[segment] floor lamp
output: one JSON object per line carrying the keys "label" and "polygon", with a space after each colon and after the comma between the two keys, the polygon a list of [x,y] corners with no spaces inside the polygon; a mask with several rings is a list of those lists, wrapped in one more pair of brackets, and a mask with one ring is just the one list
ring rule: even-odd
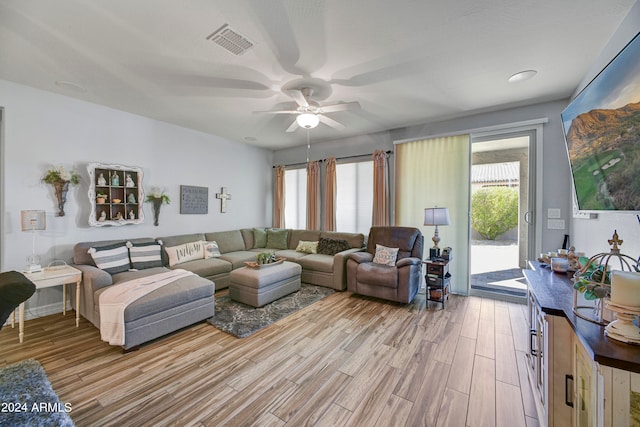
{"label": "floor lamp", "polygon": [[436,207],[432,208],[425,208],[424,213],[424,226],[435,226],[435,232],[432,238],[434,244],[429,253],[432,260],[440,256],[440,248],[437,246],[440,240],[438,226],[441,225],[450,225],[450,220],[448,208],[443,208]]}
{"label": "floor lamp", "polygon": [[29,273],[40,271],[42,270],[40,263],[40,256],[35,253],[35,235],[36,230],[46,230],[46,218],[44,210],[23,210],[21,213],[21,227],[22,231],[30,231],[32,234],[32,254],[27,258],[28,264],[23,271]]}

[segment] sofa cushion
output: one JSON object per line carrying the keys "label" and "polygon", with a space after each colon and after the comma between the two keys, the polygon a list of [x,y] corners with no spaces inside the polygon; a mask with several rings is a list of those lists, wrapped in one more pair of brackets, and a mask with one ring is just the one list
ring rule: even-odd
{"label": "sofa cushion", "polygon": [[[181,278],[142,297],[127,307],[124,313],[124,318],[125,322],[129,322],[168,310],[174,307],[178,307],[196,300],[209,297],[213,295],[215,291],[214,285],[211,281],[195,275]],[[120,273],[117,282],[114,282],[114,286],[123,282],[146,276],[152,273],[160,273],[167,270],[163,268],[139,272]],[[99,298],[101,294],[106,288],[103,288],[95,292],[94,301],[97,308],[99,305]]]}
{"label": "sofa cushion", "polygon": [[284,229],[268,229],[267,232],[267,241],[266,248],[271,249],[281,249],[283,250],[288,248],[287,246],[288,230]]}
{"label": "sofa cushion", "polygon": [[254,228],[253,231],[253,235],[254,239],[253,248],[265,248],[267,244],[267,231],[266,229],[258,228]]}
{"label": "sofa cushion", "polygon": [[256,261],[257,252],[249,251],[236,251],[222,254],[221,259],[231,263],[234,269],[240,268],[245,266],[244,262]]}
{"label": "sofa cushion", "polygon": [[162,267],[161,250],[161,245],[156,242],[148,242],[146,243],[131,243],[129,250],[130,259],[132,268],[140,270],[156,267]]}
{"label": "sofa cushion", "polygon": [[186,262],[204,258],[204,248],[203,241],[198,241],[194,242],[191,242],[176,246],[164,247],[169,259],[169,266],[171,267]]}
{"label": "sofa cushion", "polygon": [[200,259],[186,262],[175,266],[175,268],[188,270],[203,277],[211,277],[218,274],[229,273],[232,269],[231,263],[219,258],[211,258],[209,259]]}
{"label": "sofa cushion", "polygon": [[390,248],[376,243],[376,250],[373,262],[378,264],[391,266],[395,266],[399,248]]}
{"label": "sofa cushion", "polygon": [[299,252],[291,249],[287,249],[285,250],[281,250],[275,251],[276,257],[280,258],[284,258],[289,261],[293,261],[296,262],[301,258],[309,254],[303,252]]}
{"label": "sofa cushion", "polygon": [[356,274],[358,283],[365,283],[371,286],[379,286],[393,288],[398,288],[398,269],[394,266],[388,266],[375,263],[363,263],[358,266]]}
{"label": "sofa cushion", "polygon": [[351,248],[350,244],[346,240],[342,239],[337,239],[327,238],[321,237],[318,242],[317,253],[320,254],[330,255],[334,255],[338,253]]}
{"label": "sofa cushion", "polygon": [[330,255],[320,254],[308,254],[295,261],[302,266],[303,270],[310,270],[331,273],[333,272],[334,257]]}
{"label": "sofa cushion", "polygon": [[289,234],[289,239],[288,249],[296,249],[300,241],[313,241],[317,242],[320,237],[320,231],[312,230],[291,230]]}
{"label": "sofa cushion", "polygon": [[241,251],[245,251],[245,244],[240,230],[234,230],[230,231],[215,232],[205,233],[206,241],[216,241],[219,247],[221,254],[225,254],[230,252]]}
{"label": "sofa cushion", "polygon": [[97,267],[111,274],[114,274],[130,270],[130,265],[129,250],[127,246],[127,242],[121,242],[115,244],[98,247],[91,247],[88,251]]}

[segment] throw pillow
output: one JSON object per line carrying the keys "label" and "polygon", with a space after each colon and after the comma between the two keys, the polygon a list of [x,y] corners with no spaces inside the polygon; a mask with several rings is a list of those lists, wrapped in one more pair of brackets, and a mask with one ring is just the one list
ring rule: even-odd
{"label": "throw pillow", "polygon": [[148,242],[146,243],[130,243],[129,254],[132,268],[140,270],[155,267],[161,267],[163,266],[161,258],[161,245],[155,242]]}
{"label": "throw pillow", "polygon": [[195,241],[180,245],[169,247],[165,247],[169,260],[169,267],[185,262],[199,259],[203,259],[204,256],[203,241]]}
{"label": "throw pillow", "polygon": [[253,248],[265,248],[267,244],[267,230],[265,229],[255,228],[253,229],[254,239],[254,243]]}
{"label": "throw pillow", "polygon": [[317,253],[319,254],[334,255],[338,253],[351,248],[349,244],[346,240],[342,239],[338,239],[326,238],[321,237],[318,242]]}
{"label": "throw pillow", "polygon": [[391,266],[395,266],[398,254],[399,248],[391,248],[376,244],[376,250],[373,262],[379,264]]}
{"label": "throw pillow", "polygon": [[97,267],[111,274],[115,274],[121,272],[128,271],[130,267],[129,250],[127,246],[127,242],[122,242],[120,243],[98,247],[91,247],[88,251]]}
{"label": "throw pillow", "polygon": [[288,231],[283,229],[284,230],[268,229],[267,232],[267,239],[266,248],[273,249],[287,249],[287,243]]}
{"label": "throw pillow", "polygon": [[318,241],[313,242],[311,241],[299,241],[299,242],[296,248],[296,251],[310,254],[315,254],[317,253]]}
{"label": "throw pillow", "polygon": [[204,241],[206,242],[203,242],[204,252],[204,259],[207,259],[216,257],[220,257],[221,255],[218,245],[216,241],[212,241],[208,242]]}

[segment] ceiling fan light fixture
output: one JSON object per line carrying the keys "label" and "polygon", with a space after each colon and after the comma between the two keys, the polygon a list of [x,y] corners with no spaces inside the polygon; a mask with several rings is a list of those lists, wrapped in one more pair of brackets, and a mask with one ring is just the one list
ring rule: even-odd
{"label": "ceiling fan light fixture", "polygon": [[307,129],[311,129],[316,127],[319,123],[319,118],[317,114],[309,113],[303,113],[296,116],[296,121],[299,126]]}

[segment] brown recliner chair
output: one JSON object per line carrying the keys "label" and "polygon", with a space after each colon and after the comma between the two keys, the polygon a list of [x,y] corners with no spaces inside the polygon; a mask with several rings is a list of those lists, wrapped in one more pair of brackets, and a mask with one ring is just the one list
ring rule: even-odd
{"label": "brown recliner chair", "polygon": [[[422,277],[423,235],[418,228],[393,226],[391,227],[372,227],[368,236],[367,251],[349,254],[347,262],[347,290],[355,293],[403,303],[409,303],[414,299],[421,285]],[[384,265],[372,262],[376,251],[376,244],[391,248],[399,248],[395,266]]]}

